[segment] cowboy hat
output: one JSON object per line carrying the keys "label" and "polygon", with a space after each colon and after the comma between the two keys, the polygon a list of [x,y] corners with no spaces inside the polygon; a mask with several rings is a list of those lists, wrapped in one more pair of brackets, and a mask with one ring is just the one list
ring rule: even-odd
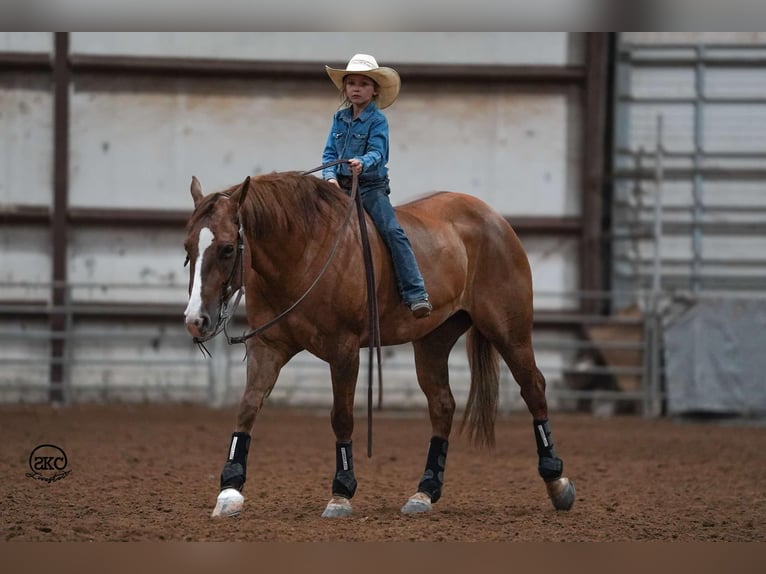
{"label": "cowboy hat", "polygon": [[356,54],[349,61],[345,69],[337,69],[325,66],[329,77],[340,91],[344,91],[344,78],[348,75],[362,75],[370,78],[378,84],[377,106],[381,109],[388,107],[394,102],[398,95],[401,83],[399,75],[393,68],[385,67],[379,67],[376,60],[373,56],[365,54]]}

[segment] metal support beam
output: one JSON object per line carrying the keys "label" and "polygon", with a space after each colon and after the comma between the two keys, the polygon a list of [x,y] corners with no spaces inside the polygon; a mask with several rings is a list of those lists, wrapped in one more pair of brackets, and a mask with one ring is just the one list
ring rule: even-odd
{"label": "metal support beam", "polygon": [[[70,60],[72,70],[77,73],[124,75],[128,74],[147,75],[159,75],[163,77],[205,77],[285,80],[289,79],[310,80],[321,80],[326,77],[323,67],[314,62],[299,62],[217,59],[212,58],[111,56],[72,54]],[[496,83],[504,82],[542,84],[581,84],[584,79],[584,69],[580,66],[561,66],[465,65],[392,63],[399,73],[409,81],[489,82]]]}
{"label": "metal support beam", "polygon": [[54,84],[54,142],[53,207],[51,215],[52,267],[52,310],[50,316],[50,327],[53,334],[51,341],[51,355],[49,400],[53,402],[62,402],[64,398],[65,373],[62,360],[65,354],[65,339],[56,335],[66,330],[67,324],[66,306],[67,302],[67,251],[68,241],[67,218],[69,176],[69,98],[70,76],[68,64],[69,34],[65,32],[56,32],[55,37],[53,80]]}
{"label": "metal support beam", "polygon": [[[602,291],[604,286],[603,269],[604,248],[602,244],[603,204],[605,153],[608,45],[608,33],[588,33],[586,41],[586,74],[584,94],[583,136],[582,197],[582,216],[583,222],[580,249],[580,291]],[[583,299],[583,312],[597,312],[598,300]]]}

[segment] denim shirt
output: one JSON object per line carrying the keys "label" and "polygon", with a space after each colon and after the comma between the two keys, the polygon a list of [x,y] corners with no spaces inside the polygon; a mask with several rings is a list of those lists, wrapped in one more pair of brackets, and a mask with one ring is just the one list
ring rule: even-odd
{"label": "denim shirt", "polygon": [[[374,102],[370,102],[356,119],[353,119],[353,111],[351,107],[340,109],[334,114],[332,124],[322,156],[323,164],[339,159],[348,159],[357,158],[362,162],[363,168],[359,183],[385,180],[388,174],[389,144],[389,131],[387,119]],[[337,178],[338,175],[351,176],[348,164],[340,164],[322,170],[323,179]]]}

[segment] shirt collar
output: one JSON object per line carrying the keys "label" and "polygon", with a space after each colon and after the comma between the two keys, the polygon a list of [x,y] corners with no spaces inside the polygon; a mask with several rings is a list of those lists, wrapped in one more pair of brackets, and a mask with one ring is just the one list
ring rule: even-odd
{"label": "shirt collar", "polygon": [[[365,108],[362,112],[357,119],[363,122],[365,121],[379,109],[375,101],[371,101]],[[353,107],[349,106],[343,110],[345,117],[348,122],[354,121],[353,118]]]}

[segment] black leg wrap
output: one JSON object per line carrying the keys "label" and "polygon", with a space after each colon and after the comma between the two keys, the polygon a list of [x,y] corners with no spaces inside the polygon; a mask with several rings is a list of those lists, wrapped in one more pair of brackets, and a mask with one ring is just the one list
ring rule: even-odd
{"label": "black leg wrap", "polygon": [[446,465],[446,459],[448,447],[448,441],[439,437],[433,436],[430,441],[425,470],[422,478],[418,486],[418,491],[429,495],[432,503],[436,503],[441,497],[444,480],[444,473]]}
{"label": "black leg wrap", "polygon": [[548,419],[542,420],[534,420],[533,424],[539,459],[538,466],[538,472],[545,482],[551,482],[561,477],[563,472],[563,461],[557,457],[554,448]]}
{"label": "black leg wrap", "polygon": [[336,442],[336,471],[332,486],[332,492],[333,496],[340,496],[350,499],[354,496],[357,488],[357,483],[353,469],[352,442]]}
{"label": "black leg wrap", "polygon": [[230,445],[228,458],[221,473],[221,490],[228,488],[234,488],[241,492],[246,480],[246,472],[247,458],[251,439],[249,434],[236,432],[232,434],[232,439]]}

